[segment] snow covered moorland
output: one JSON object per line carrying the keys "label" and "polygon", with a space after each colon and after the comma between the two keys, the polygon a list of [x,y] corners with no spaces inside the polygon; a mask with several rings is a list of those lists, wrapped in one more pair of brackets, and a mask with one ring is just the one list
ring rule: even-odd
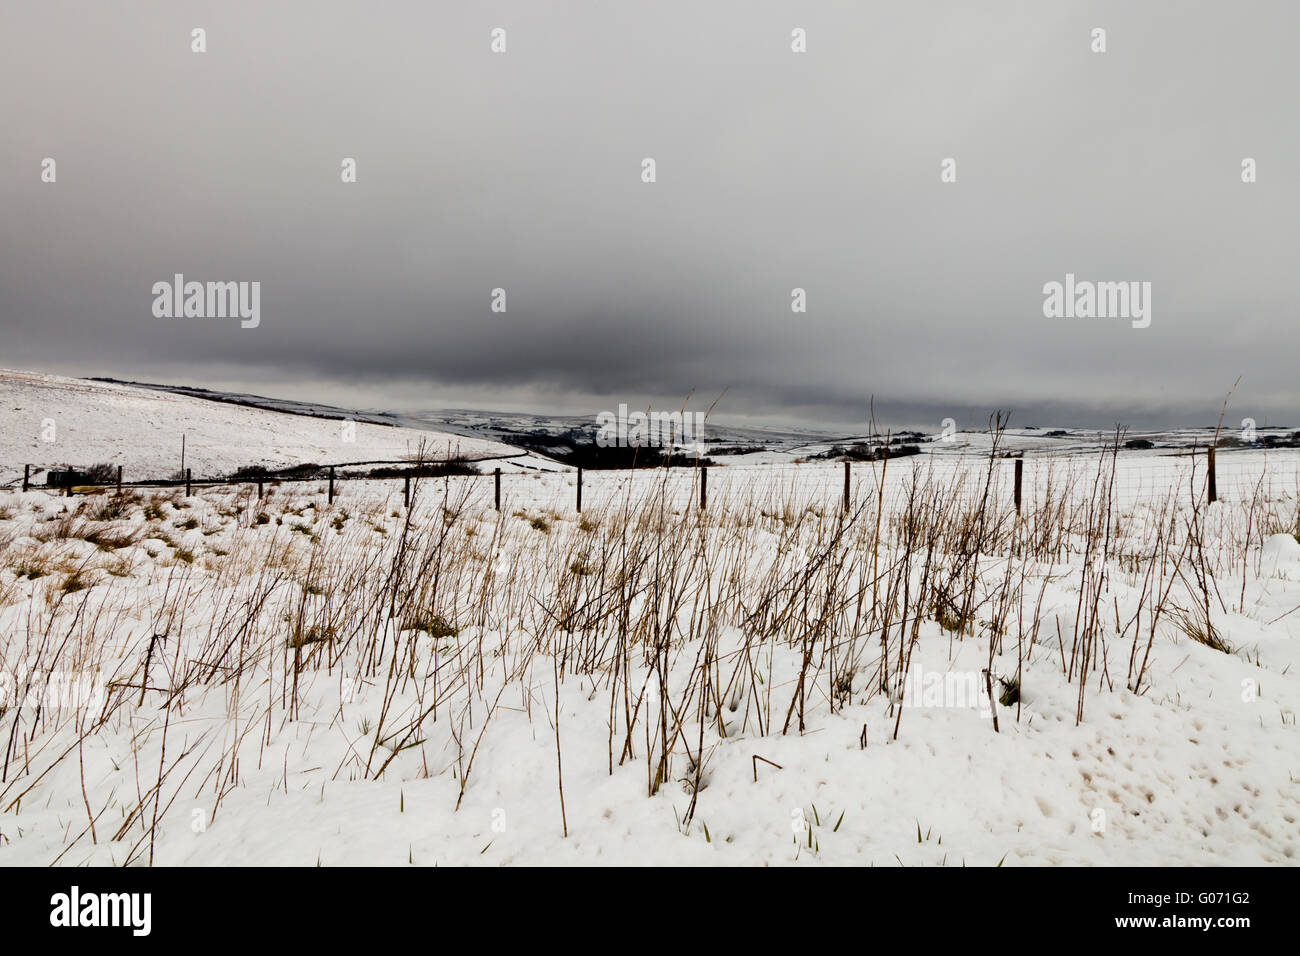
{"label": "snow covered moorland", "polygon": [[695,470],[587,473],[581,514],[571,472],[508,474],[498,513],[490,475],[417,480],[409,509],[399,481],[344,482],[331,505],[321,483],[244,486],[63,496],[41,489],[0,493],[0,864],[874,864],[1292,864],[1300,851],[1300,678],[1296,650],[1300,635],[1299,458],[1291,451],[1221,455],[1218,502],[1209,504],[1198,459],[1118,453],[1027,460],[1022,512],[1012,506],[1010,462],[980,456],[856,463],[846,510],[840,464],[731,465],[710,470],[704,509]]}
{"label": "snow covered moorland", "polygon": [[516,452],[499,443],[438,432],[287,414],[106,382],[0,369],[0,484],[22,477],[23,464],[42,469],[64,465],[121,464],[126,480],[169,479],[181,469],[182,436],[185,440],[185,464],[196,478],[220,477],[242,466],[257,464],[273,468],[303,464],[400,459],[415,453],[423,442],[429,456],[447,457],[448,453],[474,458]]}

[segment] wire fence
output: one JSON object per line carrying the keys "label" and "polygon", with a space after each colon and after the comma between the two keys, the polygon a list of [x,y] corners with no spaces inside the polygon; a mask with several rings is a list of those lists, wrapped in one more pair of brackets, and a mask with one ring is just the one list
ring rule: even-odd
{"label": "wire fence", "polygon": [[[238,485],[255,486],[260,497],[266,485],[318,482],[332,501],[346,486],[377,481],[400,482],[409,500],[411,480],[436,477],[468,482],[491,496],[494,508],[517,493],[528,502],[556,509],[608,506],[620,499],[660,493],[671,507],[770,508],[843,506],[853,508],[874,496],[896,504],[918,489],[936,490],[944,506],[959,507],[982,503],[1028,511],[1052,502],[1080,503],[1103,496],[1122,511],[1144,503],[1172,501],[1181,507],[1213,502],[1300,501],[1300,451],[1199,451],[1166,454],[1072,455],[933,457],[923,454],[886,461],[794,463],[731,462],[725,465],[598,470],[558,468],[554,472],[511,473],[503,477],[499,463],[531,456],[529,452],[471,457],[375,459],[216,476],[185,475],[131,480],[120,468],[110,479],[89,480],[85,474],[27,471],[14,485],[67,495],[136,488],[184,488],[187,495],[197,488]],[[496,462],[492,472],[482,468]]]}

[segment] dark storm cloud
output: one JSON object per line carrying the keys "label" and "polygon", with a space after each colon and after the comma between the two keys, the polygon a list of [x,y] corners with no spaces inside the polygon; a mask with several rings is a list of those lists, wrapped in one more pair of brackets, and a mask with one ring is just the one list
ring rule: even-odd
{"label": "dark storm cloud", "polygon": [[[520,3],[10,4],[0,42],[0,197],[6,216],[0,247],[0,365],[221,386],[228,383],[328,401],[343,387],[375,404],[533,404],[535,411],[727,394],[718,412],[848,422],[865,420],[868,407],[920,421],[1014,407],[1018,419],[1203,423],[1241,375],[1232,407],[1242,415],[1295,422],[1299,308],[1294,276],[1300,245],[1300,131],[1291,101],[1300,75],[1291,46],[1300,18],[1294,3],[1068,4],[562,3]],[[1069,272],[1092,279],[1151,281],[1154,319],[1146,330],[1117,319],[1044,319],[1042,287]],[[190,279],[261,281],[262,325],[243,331],[235,320],[154,318],[150,286],[179,272]],[[489,29],[508,29],[508,53],[489,53]],[[807,28],[809,53],[790,53],[790,29]],[[1240,183],[1242,157],[1258,159],[1259,183]],[[207,29],[208,53],[189,52],[190,28]],[[790,313],[791,288],[807,289],[808,314]],[[357,158],[358,183],[338,181],[343,157]],[[38,181],[44,156],[58,160],[57,184]],[[959,181],[940,184],[939,163],[955,156]],[[1106,54],[1088,50],[1094,26],[1108,29]],[[640,182],[640,160],[656,158],[658,183]],[[507,289],[508,312],[488,310],[493,288]]]}

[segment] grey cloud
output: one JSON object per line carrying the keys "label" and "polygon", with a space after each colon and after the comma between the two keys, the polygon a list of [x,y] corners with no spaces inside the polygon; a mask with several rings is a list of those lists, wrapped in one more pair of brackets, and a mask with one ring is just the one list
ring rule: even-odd
{"label": "grey cloud", "polygon": [[[208,385],[253,384],[267,392],[331,401],[339,384],[374,406],[527,402],[540,412],[728,393],[718,412],[848,422],[864,420],[869,399],[898,418],[983,417],[996,406],[1055,421],[1204,424],[1240,375],[1233,408],[1260,419],[1295,422],[1300,309],[1293,276],[1300,249],[1300,127],[1294,121],[1296,6],[1285,2],[1149,4],[1004,4],[589,3],[510,0],[491,4],[391,3],[369,10],[350,3],[21,4],[0,36],[0,204],[0,330],[4,365]],[[1121,320],[1045,320],[1041,287],[1070,271],[1087,278],[1153,282],[1153,326],[1135,331]],[[155,319],[149,287],[177,271],[197,280],[261,280],[263,324],[253,331],[219,320]],[[488,30],[508,28],[509,53],[488,53]],[[188,52],[190,27],[208,29],[209,53]],[[789,53],[791,27],[808,29],[809,53]],[[1238,181],[1242,156],[1259,160],[1258,184]],[[1088,52],[1091,27],[1108,29],[1109,52]],[[58,159],[58,184],[38,181],[41,157]],[[358,184],[338,182],[342,157],[358,159]],[[939,161],[957,158],[958,183],[939,184]],[[790,313],[790,289],[807,288],[809,313]],[[659,182],[639,182],[641,157],[657,159]],[[507,289],[508,313],[489,312],[489,291]]]}

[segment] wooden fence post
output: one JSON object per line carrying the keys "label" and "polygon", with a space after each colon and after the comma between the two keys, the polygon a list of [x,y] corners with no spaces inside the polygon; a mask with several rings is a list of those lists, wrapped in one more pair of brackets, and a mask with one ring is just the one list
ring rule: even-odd
{"label": "wooden fence post", "polygon": [[843,509],[847,512],[850,507],[850,463],[847,459],[844,463]]}
{"label": "wooden fence post", "polygon": [[263,496],[263,480],[260,476],[257,481],[257,494],[259,501]]}
{"label": "wooden fence post", "polygon": [[707,481],[708,465],[701,465],[700,470],[701,474],[700,491],[700,499],[699,506],[702,511],[706,508],[707,498]]}
{"label": "wooden fence post", "polygon": [[1216,451],[1216,449],[1212,446],[1208,448],[1208,499],[1209,503],[1214,503],[1217,499]]}
{"label": "wooden fence post", "polygon": [[23,492],[28,492],[30,485],[30,465],[24,465],[24,475],[22,488]]}
{"label": "wooden fence post", "polygon": [[332,505],[334,497],[334,490],[335,470],[334,466],[330,466],[328,480],[328,503]]}
{"label": "wooden fence post", "polygon": [[191,485],[192,473],[192,469],[186,467],[185,472],[185,496],[190,498],[192,490]]}
{"label": "wooden fence post", "polygon": [[404,476],[404,507],[409,509],[410,495],[410,475],[409,473]]}
{"label": "wooden fence post", "polygon": [[501,470],[498,466],[494,471],[495,495],[495,509],[499,512],[501,509]]}
{"label": "wooden fence post", "polygon": [[582,508],[583,472],[581,466],[577,470],[576,493],[576,511],[581,514]]}
{"label": "wooden fence post", "polygon": [[986,684],[986,693],[988,697],[994,732],[999,733],[998,719],[997,714],[997,700],[993,695],[992,690],[991,673],[987,668],[983,672]]}
{"label": "wooden fence post", "polygon": [[116,493],[120,496],[122,492],[122,484],[123,466],[117,466],[116,485]]}
{"label": "wooden fence post", "polygon": [[1022,495],[1023,458],[1017,457],[1014,463],[1014,502],[1017,515],[1021,513]]}

